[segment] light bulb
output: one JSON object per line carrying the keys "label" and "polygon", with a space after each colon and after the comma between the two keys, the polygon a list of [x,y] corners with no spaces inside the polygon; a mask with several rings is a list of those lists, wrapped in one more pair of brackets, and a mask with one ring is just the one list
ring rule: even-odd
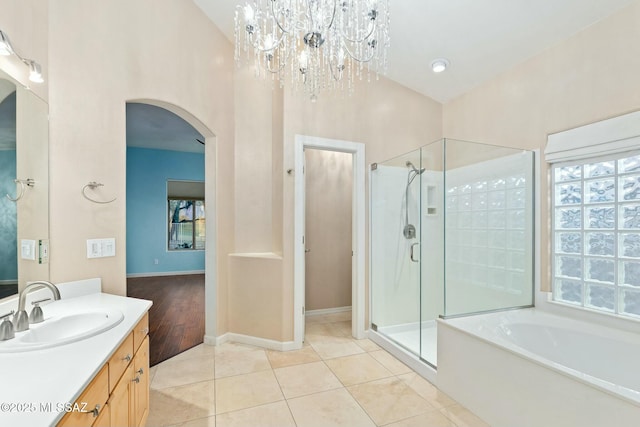
{"label": "light bulb", "polygon": [[304,50],[300,53],[299,58],[299,66],[301,71],[306,70],[308,67],[308,55],[306,51]]}
{"label": "light bulb", "polygon": [[267,51],[269,51],[273,49],[275,44],[273,37],[271,34],[269,34],[265,37],[264,44],[264,49]]}
{"label": "light bulb", "polygon": [[0,31],[0,55],[4,56],[8,56],[12,54],[13,50],[10,42],[8,37],[4,32]]}
{"label": "light bulb", "polygon": [[341,47],[338,51],[338,55],[337,57],[338,61],[338,65],[339,67],[343,67],[344,66],[344,62],[345,56],[344,51]]}
{"label": "light bulb", "polygon": [[245,22],[249,23],[253,23],[253,22],[255,16],[254,11],[250,4],[246,4],[243,9]]}
{"label": "light bulb", "polygon": [[41,72],[41,68],[39,64],[34,61],[30,61],[29,63],[29,67],[30,71],[29,80],[36,83],[41,83],[44,81]]}

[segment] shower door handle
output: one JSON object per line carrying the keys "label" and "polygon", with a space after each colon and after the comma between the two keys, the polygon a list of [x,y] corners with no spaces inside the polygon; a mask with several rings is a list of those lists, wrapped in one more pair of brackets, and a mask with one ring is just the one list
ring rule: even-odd
{"label": "shower door handle", "polygon": [[413,243],[410,247],[410,258],[412,262],[419,262],[419,260],[414,258],[414,247],[420,243]]}

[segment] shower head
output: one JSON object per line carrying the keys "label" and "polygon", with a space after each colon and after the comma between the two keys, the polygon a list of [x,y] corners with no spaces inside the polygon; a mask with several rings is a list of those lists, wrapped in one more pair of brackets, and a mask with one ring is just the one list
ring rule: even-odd
{"label": "shower head", "polygon": [[412,171],[419,175],[420,174],[422,174],[425,170],[425,168],[418,169],[414,166],[412,162],[408,161],[406,161],[406,166],[410,168],[411,168]]}

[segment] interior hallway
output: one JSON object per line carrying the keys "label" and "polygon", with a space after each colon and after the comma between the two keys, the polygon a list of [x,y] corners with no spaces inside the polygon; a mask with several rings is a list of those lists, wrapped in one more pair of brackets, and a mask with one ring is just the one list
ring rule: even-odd
{"label": "interior hallway", "polygon": [[151,369],[151,384],[149,426],[220,427],[281,427],[382,426],[405,427],[487,427],[485,423],[368,339],[356,340],[351,338],[350,312],[307,318],[306,346],[298,351],[278,352],[245,345],[228,343],[218,347],[200,345],[161,363]]}

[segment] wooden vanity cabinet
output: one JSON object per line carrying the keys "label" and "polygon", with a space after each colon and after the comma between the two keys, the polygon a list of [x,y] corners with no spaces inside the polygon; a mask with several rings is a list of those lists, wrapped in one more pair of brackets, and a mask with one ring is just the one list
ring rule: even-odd
{"label": "wooden vanity cabinet", "polygon": [[132,381],[133,388],[132,392],[133,398],[132,404],[133,408],[132,412],[134,417],[132,426],[141,427],[145,425],[149,412],[149,391],[150,387],[149,380],[149,338],[145,337],[136,353],[133,363],[134,367],[133,374],[134,377]]}
{"label": "wooden vanity cabinet", "polygon": [[86,403],[88,413],[75,411],[67,413],[58,424],[59,427],[128,427],[145,427],[149,409],[149,350],[148,325],[148,313],[142,318],[83,392],[76,402],[80,404]]}
{"label": "wooden vanity cabinet", "polygon": [[109,397],[108,384],[108,367],[106,364],[94,378],[74,403],[65,408],[68,411],[58,425],[66,427],[80,427],[93,426],[96,421],[101,419],[101,416],[105,411],[106,404]]}

